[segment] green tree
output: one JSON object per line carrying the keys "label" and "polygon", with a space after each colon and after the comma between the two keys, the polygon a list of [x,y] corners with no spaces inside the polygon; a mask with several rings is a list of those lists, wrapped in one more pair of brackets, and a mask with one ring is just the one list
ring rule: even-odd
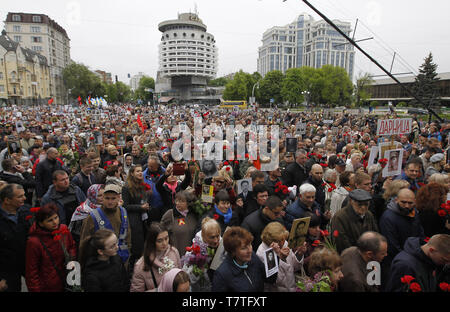
{"label": "green tree", "polygon": [[[440,80],[437,77],[437,65],[433,61],[433,57],[431,51],[428,56],[424,59],[424,63],[419,67],[419,73],[416,78],[413,86],[413,90],[417,97],[422,100],[425,105],[431,105],[433,106],[440,105],[439,96],[439,91],[437,83]],[[415,106],[422,105],[415,99],[410,103]]]}
{"label": "green tree", "polygon": [[324,65],[319,71],[321,78],[322,88],[321,95],[321,102],[326,105],[330,107],[339,106],[345,106],[350,104],[353,91],[353,85],[347,73],[344,68],[339,67],[335,67],[331,65]]}
{"label": "green tree", "polygon": [[118,102],[123,103],[128,101],[131,100],[131,90],[129,86],[124,83],[120,81],[117,82],[117,83],[105,85],[107,100],[110,103],[116,103]]}
{"label": "green tree", "polygon": [[371,96],[368,89],[373,84],[374,80],[371,78],[369,73],[364,73],[364,74],[360,72],[357,78],[356,83],[354,87],[355,103],[356,107],[359,107],[363,105],[363,103],[367,101]]}
{"label": "green tree", "polygon": [[72,99],[77,98],[80,96],[84,99],[90,95],[93,97],[97,97],[104,96],[105,89],[99,77],[89,70],[88,66],[74,62],[67,66],[63,71],[63,78],[64,84],[66,88],[71,90],[70,95]]}
{"label": "green tree", "polygon": [[281,95],[284,101],[288,101],[292,104],[299,104],[306,101],[308,105],[314,103],[312,102],[318,103],[321,95],[321,78],[317,69],[304,66],[300,68],[292,68],[287,70],[285,77],[282,83],[281,91]]}
{"label": "green tree", "polygon": [[145,76],[140,79],[138,88],[136,89],[134,97],[136,99],[140,99],[144,101],[144,103],[148,103],[147,102],[152,100],[153,98],[153,93],[151,92],[146,91],[146,89],[155,89],[155,80],[151,77]]}
{"label": "green tree", "polygon": [[282,72],[278,70],[274,70],[267,73],[264,78],[261,79],[259,90],[260,88],[260,103],[270,103],[270,99],[274,99],[275,103],[281,103],[282,101],[281,91],[284,78],[284,76]]}
{"label": "green tree", "polygon": [[251,74],[244,72],[241,70],[236,73],[231,81],[227,83],[223,95],[223,100],[248,100],[252,93],[253,86],[256,82]]}
{"label": "green tree", "polygon": [[229,78],[223,77],[219,77],[219,78],[211,80],[208,82],[208,86],[215,87],[222,87],[226,86],[226,85],[230,80]]}

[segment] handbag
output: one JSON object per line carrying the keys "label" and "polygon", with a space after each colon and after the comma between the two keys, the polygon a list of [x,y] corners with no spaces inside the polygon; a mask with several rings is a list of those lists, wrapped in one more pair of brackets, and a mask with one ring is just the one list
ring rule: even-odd
{"label": "handbag", "polygon": [[[50,252],[47,247],[41,239],[40,237],[39,240],[41,244],[46,252],[53,266],[57,272],[64,284],[64,288],[65,292],[78,292],[82,291],[80,287],[68,285],[66,275],[68,274],[65,274],[57,267],[55,262]],[[65,260],[64,262],[64,266],[68,265],[67,264]]]}

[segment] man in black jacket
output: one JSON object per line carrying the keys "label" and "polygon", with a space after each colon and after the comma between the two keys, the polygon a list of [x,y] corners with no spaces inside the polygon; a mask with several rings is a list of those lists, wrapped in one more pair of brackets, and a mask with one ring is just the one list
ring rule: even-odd
{"label": "man in black jacket", "polygon": [[325,201],[325,193],[323,177],[323,169],[320,165],[316,164],[314,164],[311,168],[310,175],[306,182],[306,183],[310,183],[312,185],[316,188],[316,192],[315,201],[319,204],[321,208],[321,212],[324,213]]}
{"label": "man in black jacket", "polygon": [[252,244],[253,250],[256,252],[258,248],[262,241],[261,238],[261,234],[266,226],[270,223],[275,221],[283,224],[282,218],[284,214],[284,206],[281,201],[279,197],[275,196],[270,196],[267,200],[263,208],[253,212],[245,218],[240,227],[246,228],[254,237]]}
{"label": "man in black jacket", "polygon": [[35,177],[36,183],[36,196],[39,202],[48,190],[50,186],[53,183],[52,178],[53,173],[57,170],[64,170],[63,165],[57,160],[58,152],[57,148],[49,148],[47,152],[47,156],[45,160],[40,161],[36,167],[36,173]]}
{"label": "man in black jacket", "polygon": [[18,165],[17,161],[12,158],[7,159],[3,159],[2,164],[3,172],[0,173],[0,179],[8,183],[13,183],[21,185],[25,191],[25,196],[27,197],[26,202],[31,205],[32,201],[33,192],[36,184],[34,179],[31,173],[25,171],[25,170],[22,166]]}
{"label": "man in black jacket", "polygon": [[7,184],[0,192],[0,282],[5,281],[8,288],[5,291],[16,292],[21,292],[21,276],[25,276],[25,253],[27,237],[30,224],[25,218],[30,215],[29,208],[24,206],[25,198],[25,192],[22,186],[17,184]]}
{"label": "man in black jacket", "polygon": [[[403,250],[393,260],[390,272],[390,277],[387,284],[386,291],[391,292],[408,291],[419,290],[419,287],[421,292],[433,292],[437,291],[437,285],[436,270],[446,265],[450,265],[450,235],[444,234],[438,234],[431,237],[427,243],[419,237],[411,237],[406,240]],[[409,281],[405,280],[406,275],[412,276],[415,280]],[[418,286],[412,284],[417,282]]]}
{"label": "man in black jacket", "polygon": [[297,150],[296,154],[296,158],[295,162],[287,166],[286,170],[283,171],[281,180],[284,182],[283,184],[289,187],[296,185],[298,187],[305,182],[308,177],[308,174],[305,165],[308,160],[306,151],[301,149],[302,150]]}

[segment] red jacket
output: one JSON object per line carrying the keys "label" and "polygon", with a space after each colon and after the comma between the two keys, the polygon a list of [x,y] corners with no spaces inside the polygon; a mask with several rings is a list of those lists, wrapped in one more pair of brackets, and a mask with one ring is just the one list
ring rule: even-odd
{"label": "red jacket", "polygon": [[[54,261],[60,272],[65,275],[64,261],[65,261],[63,250],[59,241],[53,239],[54,235],[50,232],[38,226],[34,223],[30,229],[29,235],[26,248],[26,271],[25,276],[26,282],[29,292],[60,292],[64,291],[64,283],[51,261],[49,256],[42,245],[39,239],[40,238],[51,254]],[[62,239],[71,258],[75,260],[76,254],[76,245],[70,232],[62,235]],[[58,230],[68,230],[66,225],[62,224]]]}

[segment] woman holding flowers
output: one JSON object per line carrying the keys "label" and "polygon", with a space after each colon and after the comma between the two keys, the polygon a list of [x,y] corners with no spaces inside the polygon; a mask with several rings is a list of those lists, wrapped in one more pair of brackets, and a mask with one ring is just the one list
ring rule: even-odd
{"label": "woman holding flowers", "polygon": [[34,222],[30,229],[29,236],[26,248],[26,271],[25,276],[27,287],[30,292],[60,292],[64,291],[66,279],[66,264],[76,258],[76,246],[71,234],[66,225],[59,223],[58,209],[55,204],[51,203],[39,208],[35,208]]}
{"label": "woman holding flowers", "polygon": [[150,186],[144,182],[142,167],[141,165],[135,165],[130,168],[126,184],[122,189],[122,199],[124,203],[123,206],[127,210],[131,233],[132,247],[130,261],[130,267],[132,268],[135,262],[142,254],[147,228],[146,221],[148,218],[147,212],[151,209],[149,204],[152,193]]}
{"label": "woman holding flowers", "polygon": [[302,292],[332,292],[337,291],[338,283],[343,276],[341,269],[343,264],[341,258],[337,252],[326,247],[321,247],[323,248],[316,249],[311,255],[308,267],[308,278],[297,282],[297,291]]}
{"label": "woman holding flowers", "polygon": [[136,262],[132,279],[130,291],[133,292],[140,292],[151,291],[157,288],[160,284],[164,274],[174,268],[181,268],[180,256],[178,250],[169,243],[169,234],[167,229],[159,223],[152,223],[149,228],[144,247],[143,256]]}

